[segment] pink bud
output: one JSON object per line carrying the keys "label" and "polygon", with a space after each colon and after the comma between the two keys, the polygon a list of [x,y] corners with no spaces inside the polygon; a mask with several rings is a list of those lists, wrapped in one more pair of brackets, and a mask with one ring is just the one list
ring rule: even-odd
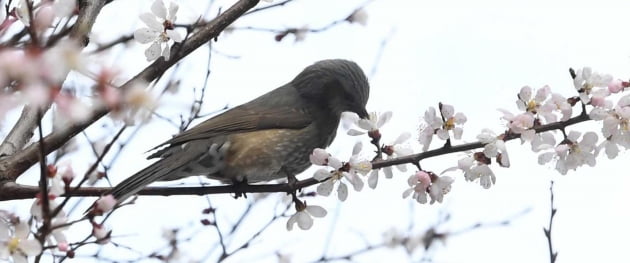
{"label": "pink bud", "polygon": [[427,172],[423,171],[418,171],[415,175],[418,179],[418,180],[425,188],[429,186],[431,182],[431,180],[430,176]]}
{"label": "pink bud", "polygon": [[103,213],[111,211],[117,203],[117,200],[113,197],[114,196],[110,194],[99,198],[96,202],[96,209]]}
{"label": "pink bud", "polygon": [[57,244],[57,248],[61,251],[65,252],[68,251],[69,247],[68,243],[66,242],[62,242]]}

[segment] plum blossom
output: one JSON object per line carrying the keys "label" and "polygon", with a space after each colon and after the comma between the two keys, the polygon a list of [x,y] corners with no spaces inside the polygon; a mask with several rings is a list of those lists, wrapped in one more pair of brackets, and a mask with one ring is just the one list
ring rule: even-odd
{"label": "plum blossom", "polygon": [[426,204],[428,200],[427,195],[427,190],[431,183],[431,177],[427,172],[423,171],[419,171],[414,174],[407,179],[408,183],[410,187],[403,192],[403,198],[408,198],[413,192],[412,198],[418,202],[422,204]]}
{"label": "plum blossom", "polygon": [[602,133],[605,139],[597,148],[598,151],[605,148],[605,152],[608,158],[612,159],[618,155],[619,150],[618,146],[620,145],[627,149],[630,148],[630,95],[625,95],[619,99],[618,103],[614,108],[607,110],[603,109],[599,111],[592,111],[589,115],[592,119],[602,121]]}
{"label": "plum blossom", "polygon": [[[607,95],[608,91],[608,86],[612,81],[612,76],[607,74],[601,74],[592,71],[591,67],[584,67],[583,69],[579,69],[574,72],[574,76],[573,80],[575,89],[579,92],[579,96],[582,102],[586,104],[591,102],[591,96],[602,96]],[[596,88],[602,88],[600,89],[594,89]]]}
{"label": "plum blossom", "polygon": [[503,167],[510,167],[509,157],[505,145],[505,141],[494,133],[494,132],[488,129],[483,129],[481,134],[476,137],[479,141],[485,144],[483,152],[486,157],[491,158],[496,158],[497,162]]}
{"label": "plum blossom", "polygon": [[535,114],[538,112],[543,104],[547,99],[550,93],[550,87],[546,86],[536,91],[536,96],[532,97],[533,92],[530,86],[525,86],[521,88],[521,89],[518,95],[518,99],[516,102],[518,109]]}
{"label": "plum blossom", "polygon": [[565,120],[571,117],[572,110],[572,106],[568,103],[567,99],[560,95],[559,94],[551,93],[549,85],[536,90],[536,95],[532,97],[533,90],[528,86],[524,86],[520,91],[518,95],[517,105],[518,109],[530,114],[536,119],[539,120],[544,119],[545,123],[557,122],[558,118],[554,112],[559,112],[562,116],[562,120]]}
{"label": "plum blossom", "polygon": [[347,172],[351,173],[365,175],[372,170],[372,165],[370,161],[366,159],[365,159],[361,156],[362,144],[361,142],[357,142],[353,148],[352,156],[350,158],[348,162],[349,167],[349,171]]}
{"label": "plum blossom", "polygon": [[432,183],[429,188],[429,194],[431,198],[430,205],[436,202],[442,203],[444,195],[450,192],[452,183],[454,182],[454,178],[447,176],[436,176],[432,178]]}
{"label": "plum blossom", "polygon": [[571,131],[567,136],[565,140],[558,145],[549,149],[553,150],[539,155],[538,160],[539,164],[544,164],[556,159],[556,165],[555,169],[564,175],[570,170],[575,170],[582,165],[586,164],[590,166],[594,166],[596,162],[595,158],[597,153],[596,145],[598,138],[595,132],[587,132],[582,136],[582,140],[578,141],[580,137],[581,133],[576,131]]}
{"label": "plum blossom", "polygon": [[302,201],[296,201],[296,208],[297,212],[288,219],[286,227],[290,232],[293,228],[293,225],[297,224],[299,228],[303,230],[307,230],[311,228],[313,224],[313,217],[317,217],[320,218],[326,216],[327,212],[323,207],[315,205],[308,205],[305,203],[300,202]]}
{"label": "plum blossom", "polygon": [[[462,170],[467,181],[474,181],[479,178],[480,185],[486,189],[489,189],[492,185],[496,183],[496,177],[492,171],[489,166],[489,160],[486,156],[481,153],[477,153],[474,155],[465,157],[459,160],[457,168]],[[453,169],[451,168],[446,171]]]}
{"label": "plum blossom", "polygon": [[42,246],[38,240],[34,239],[29,239],[30,231],[30,225],[24,221],[16,218],[15,220],[7,221],[0,219],[0,260],[9,260],[10,257],[16,263],[28,262],[28,257],[37,256],[42,252]]}
{"label": "plum blossom", "polygon": [[540,109],[543,117],[547,123],[557,122],[557,116],[553,112],[559,112],[561,115],[560,121],[566,121],[571,117],[572,113],[572,106],[565,97],[561,95],[556,93],[552,93],[550,99],[548,99]]}
{"label": "plum blossom", "polygon": [[502,118],[508,122],[507,126],[510,130],[510,131],[521,135],[521,142],[527,141],[531,141],[536,133],[534,129],[530,129],[534,127],[535,119],[531,113],[527,112],[515,115],[506,110],[499,109],[503,114]]}
{"label": "plum blossom", "polygon": [[544,133],[539,133],[535,135],[531,141],[531,147],[532,151],[536,152],[553,147],[556,143],[556,141],[554,135],[550,132],[542,132]]}
{"label": "plum blossom", "polygon": [[[401,134],[390,144],[382,147],[382,152],[386,154],[387,159],[397,158],[397,157],[409,155],[413,153],[413,151],[410,145],[406,143],[411,136],[410,132],[405,132]],[[370,188],[375,189],[378,183],[378,174],[380,169],[373,169],[368,178],[368,184]],[[385,177],[389,179],[393,177],[393,172],[391,166],[382,167]],[[401,164],[396,166],[397,169],[402,172],[407,172],[406,164]]]}
{"label": "plum blossom", "polygon": [[463,132],[463,125],[467,120],[466,116],[461,112],[455,113],[452,105],[440,103],[439,106],[441,118],[436,115],[436,110],[431,106],[425,113],[423,119],[423,126],[420,130],[419,137],[419,141],[425,151],[427,150],[432,140],[434,133],[441,139],[444,140],[450,139],[449,131],[451,131],[454,139],[460,139]]}
{"label": "plum blossom", "polygon": [[[361,129],[359,130],[352,128],[348,130],[347,134],[353,136],[361,135],[372,132],[376,132],[385,124],[391,119],[392,115],[392,111],[387,111],[380,114],[376,112],[371,112],[368,119],[359,119],[357,115],[354,120],[355,124]],[[355,116],[356,115],[351,115],[347,117]]]}
{"label": "plum blossom", "polygon": [[176,31],[174,26],[176,18],[176,14],[179,8],[178,4],[174,2],[170,2],[168,10],[162,0],[156,0],[151,7],[151,13],[144,13],[140,15],[140,18],[148,27],[137,29],[134,33],[134,38],[139,42],[143,44],[152,43],[145,51],[145,55],[148,61],[152,61],[162,56],[167,60],[170,58],[170,47],[169,43],[171,39],[175,42],[181,42],[183,39],[181,35]]}
{"label": "plum blossom", "polygon": [[438,176],[431,172],[420,171],[409,177],[408,182],[410,187],[403,192],[403,198],[411,197],[418,202],[423,204],[427,202],[427,198],[426,194],[428,193],[431,198],[430,204],[437,202],[442,203],[444,195],[451,191],[451,185],[454,180],[452,177],[446,176]]}
{"label": "plum blossom", "polygon": [[442,117],[440,120],[444,119],[439,130],[437,130],[436,134],[440,139],[445,140],[449,138],[449,131],[452,131],[455,139],[460,139],[463,132],[463,128],[461,127],[467,120],[464,114],[460,112],[456,113],[454,111],[454,107],[450,105],[440,103],[440,110]]}
{"label": "plum blossom", "polygon": [[[331,156],[327,153],[320,150],[322,149],[315,149],[311,157],[311,161],[315,163],[322,163],[319,165],[326,165],[334,169],[332,172],[324,168],[317,170],[312,178],[323,182],[317,186],[317,193],[324,196],[330,196],[335,184],[339,182],[337,189],[337,196],[340,201],[346,201],[348,193],[348,188],[345,182],[350,183],[355,191],[361,191],[364,185],[364,184],[359,174],[365,175],[372,170],[370,161],[361,159],[359,155],[362,148],[358,142],[353,149],[353,154],[350,159],[350,161],[345,163],[336,158]],[[329,155],[323,163],[322,160],[327,154]]]}

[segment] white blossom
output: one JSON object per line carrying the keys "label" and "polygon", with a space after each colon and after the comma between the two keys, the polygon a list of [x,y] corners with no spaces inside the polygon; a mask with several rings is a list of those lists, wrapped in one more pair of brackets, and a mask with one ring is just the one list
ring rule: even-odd
{"label": "white blossom", "polygon": [[[336,158],[329,155],[324,164],[334,169],[333,171],[329,171],[326,169],[318,169],[313,176],[317,181],[324,181],[317,186],[317,193],[324,196],[329,196],[332,192],[336,183],[338,182],[337,192],[338,200],[343,201],[347,200],[348,190],[346,183],[350,183],[355,191],[361,191],[364,185],[363,181],[359,175],[365,175],[372,170],[371,167],[371,162],[363,159],[359,156],[362,147],[358,143],[353,149],[353,154],[351,157],[349,162],[343,163]],[[318,150],[313,152],[313,160],[322,164],[321,157],[326,155],[322,152]]]}
{"label": "white blossom", "polygon": [[597,153],[597,149],[596,144],[598,139],[596,134],[593,132],[587,132],[582,136],[582,140],[578,141],[580,137],[581,133],[576,131],[571,131],[563,142],[555,147],[551,148],[551,151],[540,154],[537,161],[541,164],[549,163],[552,160],[556,160],[556,164],[555,169],[564,175],[570,170],[575,170],[579,167],[585,164],[590,166],[594,166],[596,162],[595,158]]}
{"label": "white blossom", "polygon": [[313,224],[313,220],[312,217],[316,217],[320,218],[325,216],[328,212],[320,206],[314,205],[308,205],[304,204],[304,206],[301,210],[296,212],[295,214],[291,216],[287,222],[286,229],[290,231],[293,229],[293,225],[297,223],[298,227],[303,230],[307,230],[311,228]]}
{"label": "white blossom", "polygon": [[[414,153],[410,145],[406,143],[412,135],[408,132],[404,132],[398,136],[391,144],[384,146],[384,151],[383,151],[386,155],[386,159],[390,159],[408,155]],[[385,177],[389,179],[393,177],[392,166],[387,166],[382,168],[373,170],[368,177],[368,184],[370,188],[375,189],[378,183],[379,170],[383,170]],[[400,164],[395,166],[399,171],[403,172],[407,172],[406,164]]]}
{"label": "white blossom", "polygon": [[380,115],[376,112],[370,112],[368,119],[363,119],[355,118],[355,125],[358,126],[359,130],[352,128],[348,130],[347,134],[353,136],[366,134],[368,132],[375,131],[379,129],[391,119],[392,115],[392,111],[387,111],[380,114]]}
{"label": "white blossom", "polygon": [[453,105],[444,104],[440,104],[440,111],[441,117],[436,115],[436,111],[432,106],[424,113],[423,122],[419,134],[419,143],[423,146],[423,150],[427,150],[432,140],[433,134],[436,134],[440,139],[445,140],[452,138],[450,134],[451,132],[454,139],[461,139],[463,132],[463,125],[467,120],[466,116],[461,112],[455,113]]}
{"label": "white blossom", "polygon": [[167,60],[170,58],[170,47],[169,43],[171,39],[175,42],[180,42],[184,39],[178,32],[174,30],[174,25],[177,17],[176,16],[179,6],[174,2],[170,2],[168,10],[162,0],[156,0],[151,7],[151,13],[144,13],[140,15],[140,19],[148,26],[143,28],[137,29],[134,33],[134,38],[139,42],[143,44],[152,43],[145,51],[145,55],[148,61],[152,61],[162,56]]}
{"label": "white blossom", "polygon": [[436,177],[436,179],[432,179],[432,183],[430,187],[429,188],[429,194],[431,198],[431,200],[430,204],[437,202],[441,203],[443,200],[444,195],[445,195],[450,192],[452,183],[454,182],[454,178],[447,176],[442,176],[440,177]]}
{"label": "white blossom", "polygon": [[[597,92],[604,92],[600,90],[608,91],[608,86],[612,81],[612,76],[607,74],[601,74],[592,71],[591,67],[585,67],[582,69],[578,69],[575,73],[576,75],[573,81],[575,89],[579,92],[579,95],[582,102],[586,104],[590,102],[591,98],[590,97],[593,92],[597,90]],[[602,89],[594,89],[596,88],[604,88]]]}
{"label": "white blossom", "polygon": [[503,139],[499,139],[497,135],[492,131],[488,129],[483,129],[481,134],[478,135],[477,138],[480,142],[485,143],[483,152],[486,157],[491,158],[496,158],[497,162],[503,167],[510,167],[509,157],[505,146],[505,142]]}
{"label": "white blossom", "polygon": [[17,223],[7,222],[0,218],[0,260],[7,260],[10,258],[17,263],[28,262],[28,257],[37,256],[42,252],[42,246],[38,240],[34,239],[29,239],[30,233],[30,225],[20,219]]}

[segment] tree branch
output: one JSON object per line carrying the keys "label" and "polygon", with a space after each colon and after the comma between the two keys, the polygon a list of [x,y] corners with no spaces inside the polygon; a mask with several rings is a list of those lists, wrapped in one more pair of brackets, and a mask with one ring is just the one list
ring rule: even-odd
{"label": "tree branch", "polygon": [[[240,0],[227,10],[207,24],[202,27],[184,43],[173,46],[171,59],[166,61],[161,57],[119,88],[125,89],[132,85],[138,81],[144,81],[148,82],[152,81],[163,74],[166,70],[183,58],[208,41],[218,36],[220,32],[242,15],[257,4],[260,0]],[[34,143],[18,153],[10,157],[0,160],[0,185],[9,181],[13,181],[39,160],[38,151],[39,143]],[[86,121],[74,123],[64,129],[53,132],[44,138],[45,152],[47,155],[60,147],[74,136],[88,127],[96,121],[107,114],[109,110],[103,107],[97,107]],[[87,40],[84,28],[90,27],[93,21],[84,20],[80,20],[76,23],[81,25],[72,32],[70,36],[79,37],[83,36]],[[84,8],[97,7],[102,7],[103,4],[86,3]],[[91,11],[81,11],[88,13]]]}
{"label": "tree branch", "polygon": [[[449,146],[401,157],[384,160],[376,160],[372,161],[372,168],[375,169],[407,163],[412,164],[418,163],[422,159],[475,149],[482,148],[486,145],[481,142],[475,142],[454,146]],[[199,195],[214,194],[235,193],[236,191],[233,185],[223,185],[221,186],[179,187],[148,187],[138,193],[140,195],[158,195],[162,196],[179,195]],[[238,191],[246,193],[281,192],[291,192],[320,183],[320,182],[312,178],[298,181],[293,187],[287,183],[275,184],[247,185],[239,186]],[[34,198],[39,189],[36,187],[21,185],[10,182],[0,186],[0,201],[20,199],[25,199]],[[557,122],[539,126],[534,128],[536,133],[540,133],[553,130],[562,130],[571,125],[590,120],[589,116],[584,111],[579,115],[562,122]],[[99,196],[112,189],[108,187],[88,187],[80,188],[69,192],[64,196]],[[504,140],[507,141],[520,138],[520,134],[508,133]],[[39,158],[36,154],[34,158]]]}

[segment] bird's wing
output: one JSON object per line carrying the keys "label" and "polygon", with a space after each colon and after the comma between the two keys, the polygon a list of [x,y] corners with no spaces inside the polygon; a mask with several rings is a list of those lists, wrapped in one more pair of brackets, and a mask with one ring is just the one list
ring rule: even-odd
{"label": "bird's wing", "polygon": [[312,121],[312,117],[306,108],[302,106],[294,107],[276,105],[272,106],[266,105],[253,101],[251,102],[234,108],[207,120],[159,145],[156,148],[166,145],[179,145],[194,140],[205,139],[228,134],[267,129],[300,129],[309,125]]}

